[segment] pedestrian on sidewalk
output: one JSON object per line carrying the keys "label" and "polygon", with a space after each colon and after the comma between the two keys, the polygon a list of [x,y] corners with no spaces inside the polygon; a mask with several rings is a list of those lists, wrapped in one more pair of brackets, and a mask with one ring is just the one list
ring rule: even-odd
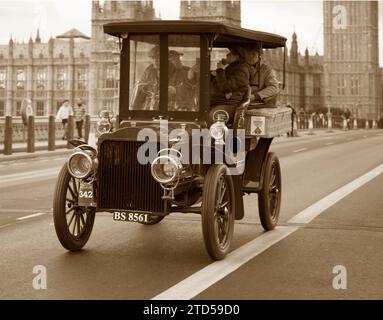
{"label": "pedestrian on sidewalk", "polygon": [[27,99],[23,99],[21,103],[21,107],[20,112],[23,124],[24,125],[23,130],[23,139],[25,142],[26,138],[26,134],[28,123],[28,121],[29,117],[34,115],[31,99],[25,98]]}
{"label": "pedestrian on sidewalk", "polygon": [[77,99],[77,103],[75,107],[74,108],[74,116],[76,124],[76,126],[78,134],[78,139],[82,139],[82,129],[86,112],[85,106],[84,105],[81,99]]}
{"label": "pedestrian on sidewalk", "polygon": [[61,121],[63,126],[64,134],[62,138],[63,140],[67,139],[67,127],[69,116],[73,116],[73,110],[69,103],[69,100],[64,100],[63,104],[60,107],[56,115],[56,120]]}

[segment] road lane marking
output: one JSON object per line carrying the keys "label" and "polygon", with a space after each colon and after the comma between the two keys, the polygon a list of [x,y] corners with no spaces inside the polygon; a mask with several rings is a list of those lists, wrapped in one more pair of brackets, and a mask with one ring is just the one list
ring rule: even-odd
{"label": "road lane marking", "polygon": [[379,175],[383,173],[383,164],[370,171],[347,184],[333,192],[302,211],[289,220],[288,223],[305,223],[305,224],[310,222],[321,213],[354,191],[370,181]]}
{"label": "road lane marking", "polygon": [[300,148],[302,149],[298,149],[293,151],[294,153],[301,152],[307,150],[307,148]]}
{"label": "road lane marking", "polygon": [[12,224],[4,224],[6,225],[1,225],[0,228],[1,229],[11,225]]}
{"label": "road lane marking", "polygon": [[331,142],[324,144],[327,146],[335,144],[333,143],[335,142]]}
{"label": "road lane marking", "polygon": [[[299,229],[299,226],[279,226],[274,230],[265,233],[228,254],[224,260],[214,262],[173,286],[152,298],[152,300],[164,300],[191,299],[231,273],[264,251],[293,233]],[[383,163],[377,167],[330,194],[299,213],[289,220],[288,223],[295,223],[304,224],[310,222],[321,213],[349,194],[373,179],[383,173]]]}
{"label": "road lane marking", "polygon": [[36,211],[36,209],[32,210],[34,209],[13,209],[1,208],[0,211],[0,213],[35,213]]}
{"label": "road lane marking", "polygon": [[24,162],[19,162],[12,164],[14,166],[25,165],[28,163]]}
{"label": "road lane marking", "polygon": [[39,170],[20,173],[1,176],[0,184],[0,188],[1,187],[7,186],[8,183],[16,182],[18,181],[36,178],[46,177],[51,176],[56,176],[61,167],[56,167],[46,170]]}
{"label": "road lane marking", "polygon": [[152,300],[188,300],[194,297],[226,276],[239,268],[244,264],[286,237],[297,230],[298,227],[278,227],[272,231],[266,232],[260,236],[228,254],[224,260],[214,262],[180,282],[174,286],[154,297]]}
{"label": "road lane marking", "polygon": [[40,212],[38,213],[37,213],[21,217],[20,217],[15,220],[19,220],[19,221],[28,219],[43,215],[47,214],[48,213]]}

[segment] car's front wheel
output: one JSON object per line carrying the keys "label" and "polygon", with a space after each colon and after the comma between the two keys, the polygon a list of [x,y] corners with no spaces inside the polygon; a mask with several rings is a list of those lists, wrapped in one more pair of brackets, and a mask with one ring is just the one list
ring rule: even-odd
{"label": "car's front wheel", "polygon": [[205,246],[210,257],[215,260],[221,260],[226,256],[230,248],[232,237],[233,237],[235,208],[234,199],[234,186],[231,176],[226,173],[227,168],[224,164],[216,165],[210,167],[205,177],[205,182],[203,190],[202,211],[202,227]]}
{"label": "car's front wheel", "polygon": [[57,236],[63,247],[71,251],[78,251],[86,244],[92,231],[95,217],[95,208],[80,207],[78,204],[78,197],[80,180],[71,176],[65,164],[59,174],[54,194],[53,211],[54,224]]}

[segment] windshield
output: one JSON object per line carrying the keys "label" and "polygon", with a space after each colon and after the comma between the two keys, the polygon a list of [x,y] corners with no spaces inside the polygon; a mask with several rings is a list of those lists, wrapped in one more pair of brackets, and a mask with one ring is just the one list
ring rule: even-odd
{"label": "windshield", "polygon": [[[195,112],[199,110],[200,59],[200,40],[199,36],[195,36],[169,35],[167,40],[168,46],[168,55],[167,86],[168,90],[167,111],[190,111]],[[129,110],[159,110],[160,106],[160,87],[161,81],[166,81],[166,78],[161,74],[160,65],[160,37],[157,35],[132,35],[130,38],[130,86],[129,90],[130,94]]]}

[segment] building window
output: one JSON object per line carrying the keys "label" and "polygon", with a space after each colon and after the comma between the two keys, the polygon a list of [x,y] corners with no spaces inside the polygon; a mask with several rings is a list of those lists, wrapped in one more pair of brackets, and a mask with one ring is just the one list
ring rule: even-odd
{"label": "building window", "polygon": [[47,77],[46,69],[44,68],[38,68],[36,74],[36,89],[39,90],[45,90],[46,85]]}
{"label": "building window", "polygon": [[44,101],[37,101],[36,104],[36,116],[44,116],[45,114],[45,106]]}
{"label": "building window", "polygon": [[67,73],[65,69],[66,68],[58,68],[57,73],[57,90],[65,90],[65,86],[67,78]]}
{"label": "building window", "polygon": [[5,89],[6,87],[6,70],[4,69],[0,69],[0,89]]}
{"label": "building window", "polygon": [[87,90],[88,85],[88,81],[87,68],[79,68],[77,71],[77,89],[80,90]]}
{"label": "building window", "polygon": [[23,69],[19,69],[17,70],[16,81],[16,88],[21,90],[25,89],[25,80],[26,82],[25,70]]}
{"label": "building window", "polygon": [[358,95],[359,93],[359,81],[358,76],[351,76],[350,80],[351,88],[351,95]]}
{"label": "building window", "polygon": [[1,100],[0,101],[0,117],[4,117],[5,115],[5,102]]}
{"label": "building window", "polygon": [[21,101],[16,101],[16,114],[14,115],[18,116],[21,116]]}
{"label": "building window", "polygon": [[345,95],[346,87],[346,80],[344,76],[345,75],[338,75],[337,80],[337,94],[340,95]]}
{"label": "building window", "polygon": [[117,87],[116,74],[116,69],[115,67],[110,65],[111,66],[107,66],[106,71],[106,83],[105,87],[108,88],[115,88]]}

